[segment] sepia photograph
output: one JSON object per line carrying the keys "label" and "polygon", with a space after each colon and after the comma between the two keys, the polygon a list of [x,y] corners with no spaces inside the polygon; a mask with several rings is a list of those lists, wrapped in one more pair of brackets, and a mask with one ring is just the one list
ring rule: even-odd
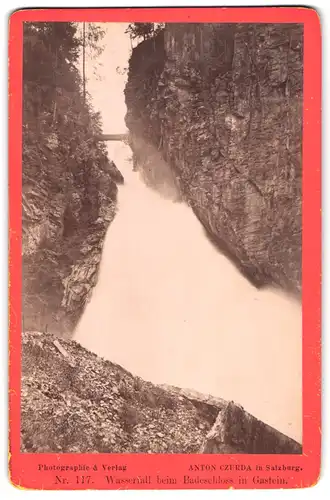
{"label": "sepia photograph", "polygon": [[302,346],[302,159],[304,51],[304,25],[299,23],[37,22],[23,22],[22,215],[22,327],[20,420],[20,453],[191,454],[302,454],[303,431]]}

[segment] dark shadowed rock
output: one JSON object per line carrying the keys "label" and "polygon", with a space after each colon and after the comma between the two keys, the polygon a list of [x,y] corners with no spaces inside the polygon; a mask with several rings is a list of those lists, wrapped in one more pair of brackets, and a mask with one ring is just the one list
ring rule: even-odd
{"label": "dark shadowed rock", "polygon": [[37,332],[25,332],[22,337],[21,435],[21,451],[32,453],[215,453],[228,453],[228,445],[232,453],[301,453],[301,446],[245,412],[234,404],[227,405],[223,400],[176,388],[156,386],[132,375],[119,366],[96,356],[75,342],[57,338],[51,335]]}
{"label": "dark shadowed rock", "polygon": [[[61,180],[61,188],[59,189],[59,178],[49,176],[49,164],[45,164],[38,170],[39,180],[31,177],[28,168],[23,165],[23,320],[25,329],[38,329],[66,336],[71,334],[81,315],[97,281],[99,267],[105,233],[116,212],[117,185],[111,174],[106,168],[95,164],[86,169],[84,175],[80,175],[81,166],[75,165],[68,169]],[[59,169],[68,167],[58,164]],[[117,170],[116,179],[121,175]]]}
{"label": "dark shadowed rock", "polygon": [[44,23],[41,28],[36,22],[24,23],[23,57],[22,200],[17,200],[17,204],[22,203],[22,255],[23,329],[47,330],[58,335],[70,335],[80,317],[96,283],[104,238],[109,224],[114,218],[116,209],[117,183],[123,181],[121,174],[109,159],[105,144],[94,139],[102,132],[100,114],[94,112],[89,99],[85,99],[79,70],[75,65],[75,55],[71,48],[79,44],[74,23]]}
{"label": "dark shadowed rock", "polygon": [[117,167],[115,163],[111,160],[109,163],[108,170],[112,179],[118,184],[124,184],[124,178],[122,174]]}
{"label": "dark shadowed rock", "polygon": [[126,122],[136,144],[141,140],[149,142],[158,148],[177,176],[184,197],[218,246],[232,256],[242,271],[258,286],[271,283],[299,293],[301,289],[301,189],[303,50],[303,25],[283,24],[185,24],[173,23],[166,26],[156,39],[144,41],[134,49],[130,60],[128,80],[125,92],[128,111]]}

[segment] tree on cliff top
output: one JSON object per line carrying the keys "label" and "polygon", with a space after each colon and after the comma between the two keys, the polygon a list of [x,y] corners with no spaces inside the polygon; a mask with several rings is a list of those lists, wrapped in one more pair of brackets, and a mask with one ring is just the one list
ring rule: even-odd
{"label": "tree on cliff top", "polygon": [[130,38],[133,40],[142,38],[144,40],[155,37],[159,32],[163,29],[164,25],[163,23],[130,23],[128,27],[125,32],[125,33],[129,34]]}

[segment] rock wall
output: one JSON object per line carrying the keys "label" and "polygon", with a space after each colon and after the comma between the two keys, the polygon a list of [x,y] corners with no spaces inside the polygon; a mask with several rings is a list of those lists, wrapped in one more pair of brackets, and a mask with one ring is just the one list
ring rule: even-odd
{"label": "rock wall", "polygon": [[102,131],[100,116],[92,108],[88,94],[84,95],[81,78],[76,64],[81,43],[76,23],[24,23],[23,50],[23,129],[22,182],[23,328],[51,332],[62,336],[71,334],[82,312],[96,282],[102,247],[106,229],[114,216],[118,183],[123,181],[121,174],[108,158],[105,145],[97,140]]}
{"label": "rock wall", "polygon": [[91,165],[88,175],[81,178],[72,171],[67,171],[63,189],[58,190],[58,181],[47,169],[39,171],[36,179],[29,170],[23,174],[23,327],[49,331],[62,336],[70,335],[81,315],[87,301],[96,282],[104,238],[108,226],[115,214],[117,188],[105,161],[104,165]]}
{"label": "rock wall", "polygon": [[275,284],[299,294],[301,288],[301,200],[303,49],[303,29],[301,25],[283,24],[173,24],[166,25],[164,31],[155,38],[144,41],[134,49],[129,64],[128,80],[125,92],[127,108],[126,122],[133,138],[132,147],[141,140],[146,141],[158,148],[179,179],[183,195],[217,245],[230,256],[255,285]]}
{"label": "rock wall", "polygon": [[29,453],[274,453],[302,454],[301,445],[258,420],[233,403],[175,388],[156,386],[132,375],[121,367],[98,357],[75,342],[57,338],[51,335],[37,332],[24,332],[22,338],[21,430],[21,451]]}

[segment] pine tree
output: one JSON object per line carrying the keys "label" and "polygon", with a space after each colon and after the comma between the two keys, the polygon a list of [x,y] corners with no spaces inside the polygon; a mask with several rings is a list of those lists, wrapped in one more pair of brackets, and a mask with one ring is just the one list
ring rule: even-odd
{"label": "pine tree", "polygon": [[131,36],[129,37],[133,40],[142,38],[144,40],[155,37],[163,28],[164,25],[161,23],[131,23],[128,27],[125,32]]}

